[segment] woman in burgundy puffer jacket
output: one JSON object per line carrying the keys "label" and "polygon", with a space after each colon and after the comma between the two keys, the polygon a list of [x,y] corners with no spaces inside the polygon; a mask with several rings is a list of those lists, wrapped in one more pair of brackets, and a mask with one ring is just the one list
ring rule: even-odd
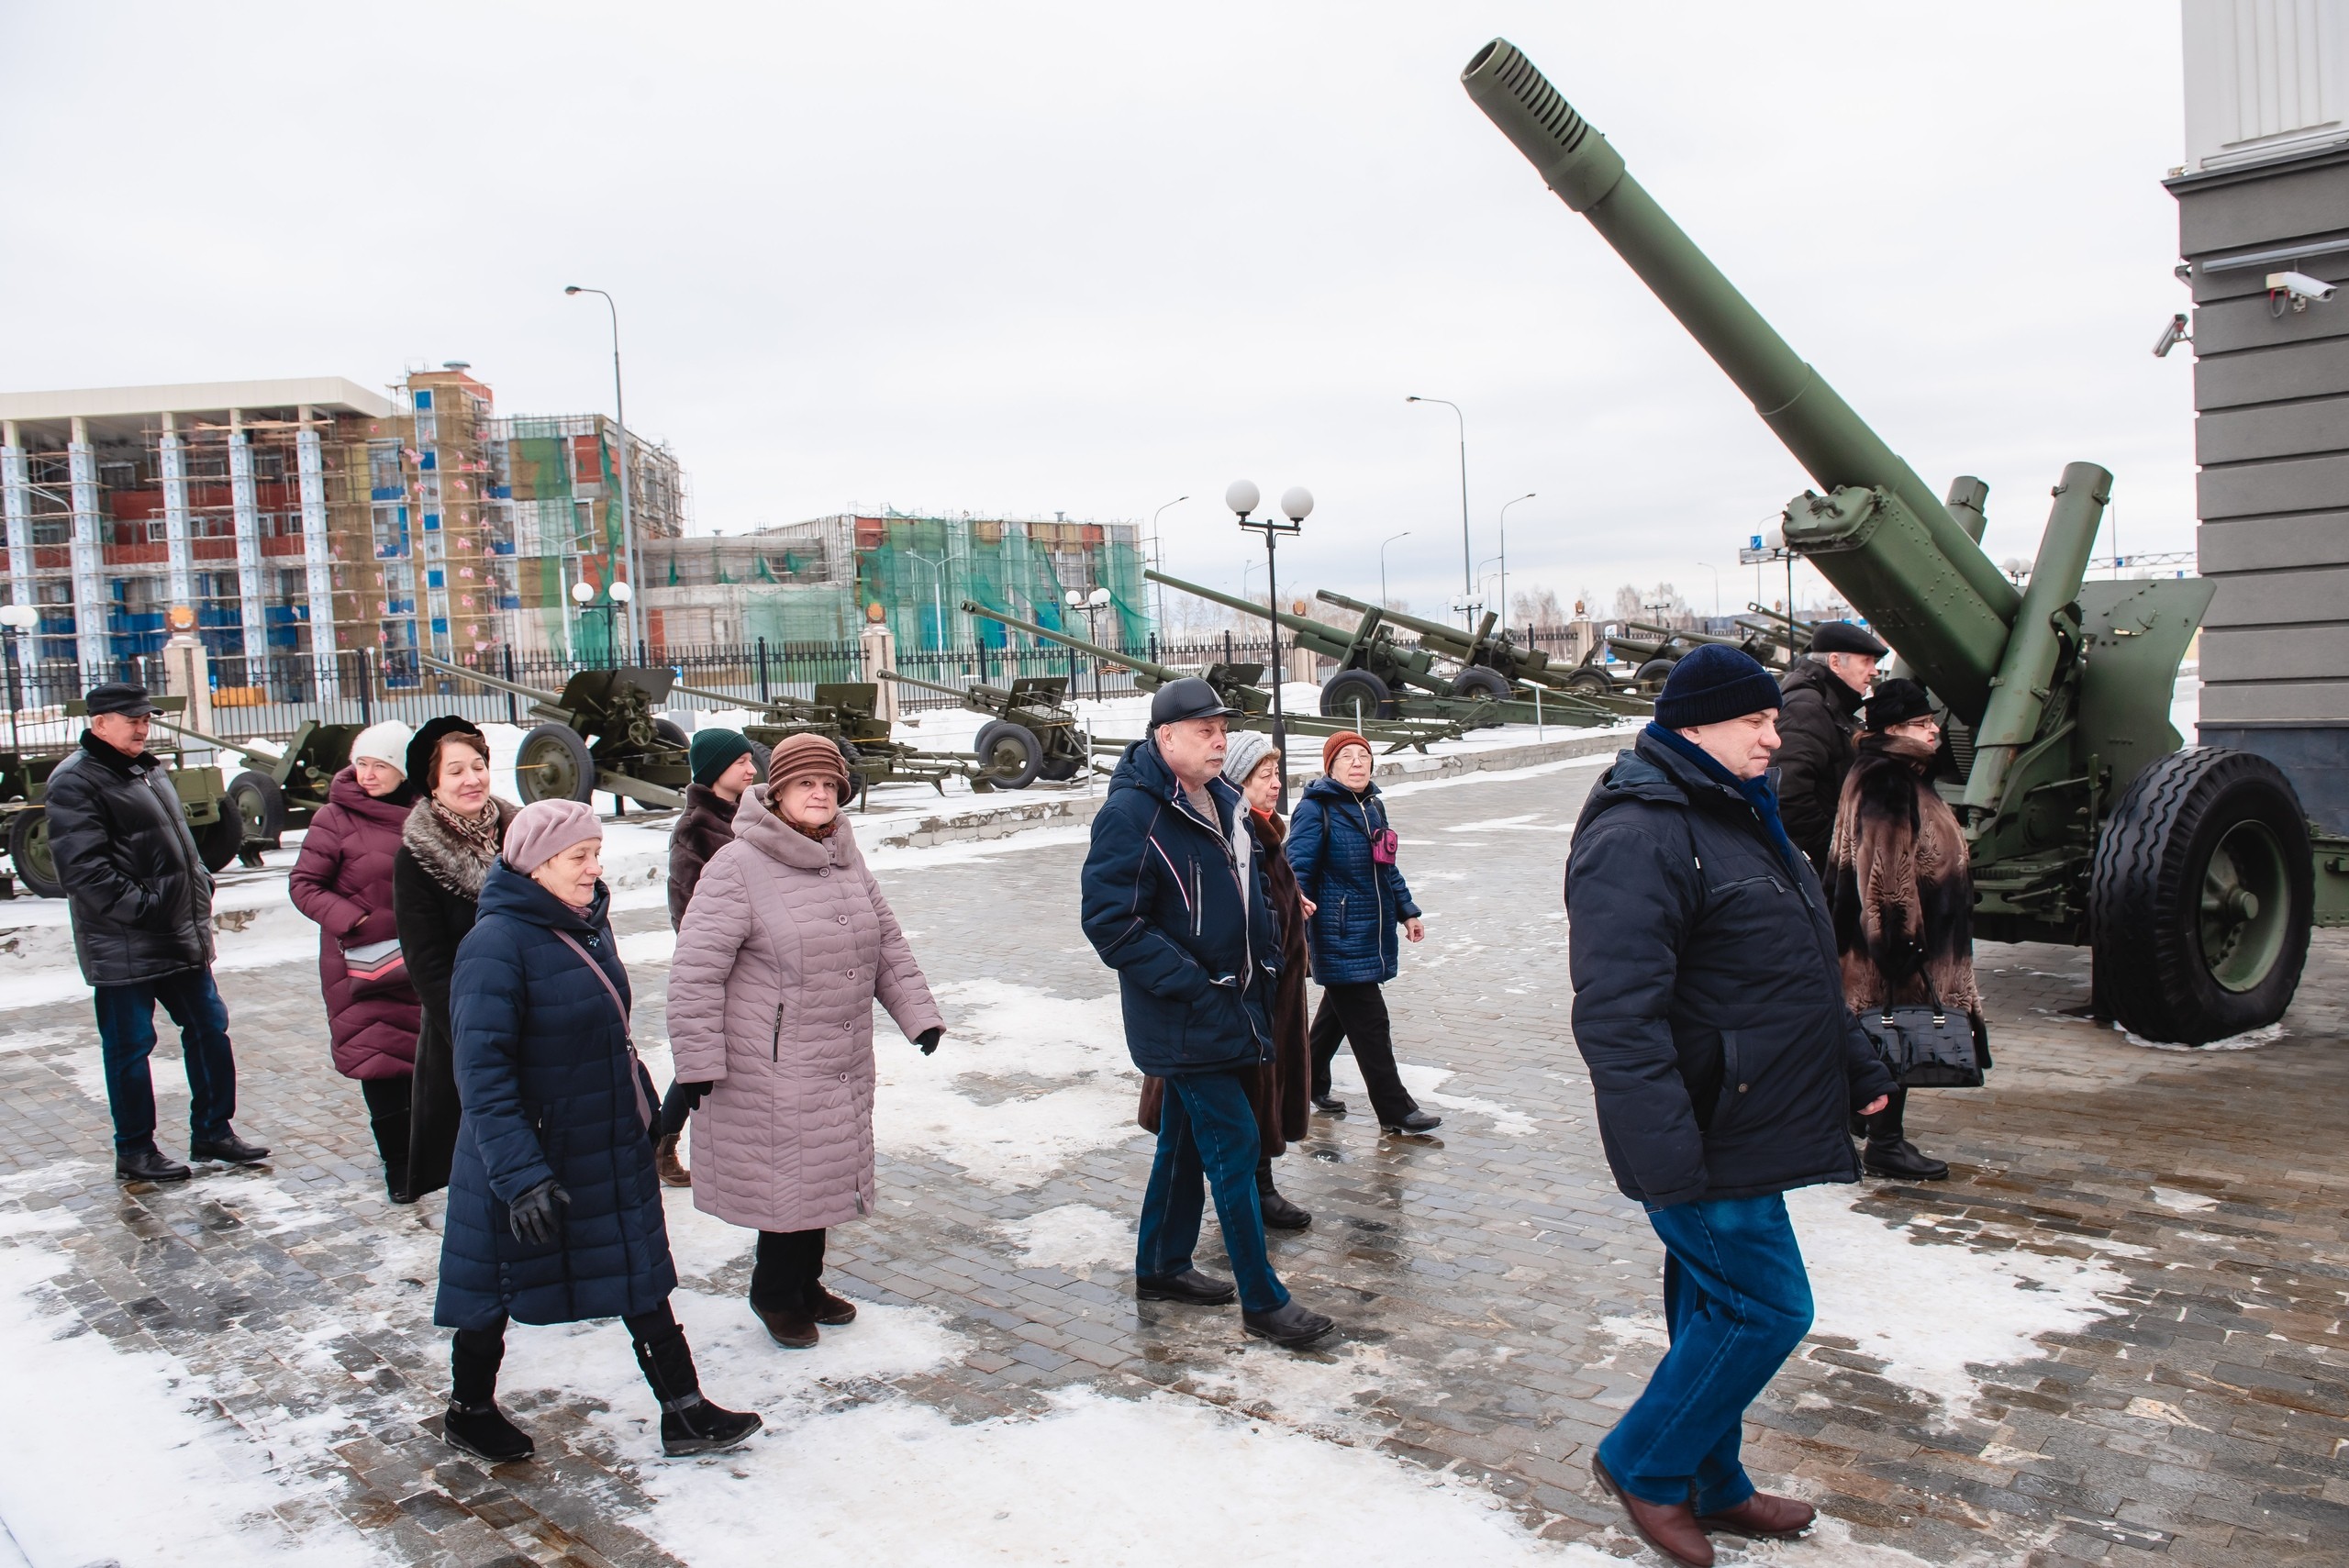
{"label": "woman in burgundy puffer jacket", "polygon": [[383,1164],[388,1195],[397,1205],[412,1201],[407,1176],[411,1087],[419,1017],[419,998],[404,979],[354,985],[344,952],[396,940],[392,867],[415,796],[402,772],[409,732],[404,725],[386,721],[365,729],[353,742],[351,765],[339,772],[329,785],[328,801],[310,824],[290,879],[291,900],[322,929],[319,965],[335,1069],[360,1084]]}

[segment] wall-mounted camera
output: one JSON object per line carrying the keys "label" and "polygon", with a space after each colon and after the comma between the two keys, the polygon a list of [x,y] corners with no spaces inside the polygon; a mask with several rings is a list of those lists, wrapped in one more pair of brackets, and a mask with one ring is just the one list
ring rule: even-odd
{"label": "wall-mounted camera", "polygon": [[2296,313],[2305,311],[2310,303],[2325,303],[2332,299],[2337,290],[2334,284],[2297,272],[2267,273],[2266,282],[2271,316],[2280,317],[2287,304]]}
{"label": "wall-mounted camera", "polygon": [[2189,318],[2184,312],[2174,315],[2159,337],[2152,350],[2154,357],[2165,357],[2178,344],[2190,342]]}

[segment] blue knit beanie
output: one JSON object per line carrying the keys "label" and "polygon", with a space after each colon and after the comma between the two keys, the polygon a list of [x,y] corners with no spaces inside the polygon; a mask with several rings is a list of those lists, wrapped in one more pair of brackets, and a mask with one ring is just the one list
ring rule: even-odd
{"label": "blue knit beanie", "polygon": [[1666,728],[1677,730],[1724,721],[1765,709],[1778,709],[1783,703],[1779,685],[1764,666],[1740,649],[1723,644],[1703,644],[1675,662],[1654,706],[1654,721]]}
{"label": "blue knit beanie", "polygon": [[696,729],[688,744],[691,775],[694,782],[709,788],[738,758],[751,753],[751,742],[740,731],[720,728]]}

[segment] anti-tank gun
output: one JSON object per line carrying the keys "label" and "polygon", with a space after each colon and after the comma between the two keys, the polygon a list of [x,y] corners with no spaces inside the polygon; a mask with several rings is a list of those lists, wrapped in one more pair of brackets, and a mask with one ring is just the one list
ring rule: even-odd
{"label": "anti-tank gun", "polygon": [[726,706],[756,706],[762,717],[744,725],[742,733],[757,746],[770,748],[790,736],[813,732],[829,739],[841,751],[850,771],[852,784],[844,806],[863,797],[872,785],[887,782],[928,783],[942,795],[944,780],[952,776],[969,779],[974,792],[985,793],[997,785],[981,763],[967,754],[928,751],[894,740],[889,721],[879,714],[879,685],[873,682],[817,683],[810,700],[780,694],[747,705],[741,696],[675,684],[674,693]]}
{"label": "anti-tank gun", "polygon": [[[1261,684],[1265,673],[1263,664],[1243,662],[1214,663],[1198,673],[1180,670],[1058,631],[966,599],[961,605],[963,611],[1134,672],[1136,687],[1152,693],[1167,683],[1196,673],[1206,679],[1226,706],[1244,716],[1232,721],[1234,728],[1271,730],[1271,692]],[[1392,752],[1408,747],[1423,751],[1431,742],[1453,739],[1480,725],[1475,714],[1457,720],[1383,719],[1365,716],[1357,726],[1351,714],[1343,718],[1285,713],[1282,722],[1290,733],[1324,737],[1353,728]]]}
{"label": "anti-tank gun", "polygon": [[1977,545],[1986,486],[1969,475],[1939,497],[1779,337],[1626,171],[1624,161],[1513,46],[1497,39],[1478,51],[1462,75],[1468,94],[1570,206],[1592,224],[1731,379],[1822,490],[1797,497],[1785,511],[1784,539],[1835,585],[1963,727],[1969,751],[1964,781],[1944,786],[1971,840],[1979,937],[2092,944],[2100,1004],[2134,1032],[2199,1044],[2275,1021],[2294,995],[2314,919],[2349,924],[2349,840],[2317,846],[2288,779],[2254,753],[2181,745],[2167,714],[2178,665],[2210,601],[2212,585],[2197,580],[2085,582],[2086,565],[2113,477],[2092,462],[2065,468],[2026,590],[2012,584]]}
{"label": "anti-tank gun", "polygon": [[658,807],[681,807],[691,773],[685,731],[656,713],[673,690],[674,673],[665,667],[627,667],[580,671],[570,676],[560,693],[551,692],[420,653],[419,665],[527,700],[530,717],[540,722],[524,736],[515,764],[516,791],[525,804],[553,798],[589,802],[598,791]]}
{"label": "anti-tank gun", "polygon": [[1450,685],[1453,695],[1472,697],[1481,695],[1497,698],[1521,695],[1520,687],[1540,688],[1545,703],[1554,703],[1548,715],[1564,723],[1603,723],[1626,716],[1645,717],[1653,706],[1642,698],[1619,695],[1605,675],[1555,660],[1540,649],[1518,647],[1506,630],[1495,631],[1497,617],[1488,612],[1475,631],[1372,605],[1324,588],[1316,594],[1322,602],[1366,616],[1376,613],[1386,621],[1418,634],[1421,648],[1461,666]]}
{"label": "anti-tank gun", "polygon": [[[66,896],[50,851],[44,800],[49,778],[74,750],[65,749],[0,752],[0,823],[16,880],[39,897]],[[167,774],[205,866],[217,873],[238,859],[244,835],[217,766],[190,764],[178,746],[157,735],[147,749],[165,760]],[[158,695],[150,699],[161,713],[184,713],[186,700],[183,695]],[[86,717],[86,700],[75,697],[63,705],[63,717]],[[14,896],[1,876],[0,896]]]}
{"label": "anti-tank gun", "polygon": [[1060,783],[1074,777],[1091,762],[1090,747],[1067,700],[1067,676],[1020,676],[1005,688],[980,682],[963,687],[882,670],[879,677],[896,684],[954,696],[963,709],[987,717],[972,745],[985,776],[996,788],[1025,788],[1039,778]]}
{"label": "anti-tank gun", "polygon": [[284,831],[307,828],[317,812],[327,805],[332,780],[351,760],[351,748],[364,725],[305,720],[283,745],[256,740],[231,741],[158,717],[154,724],[220,751],[239,755],[252,764],[228,781],[227,795],[241,825],[241,846],[249,863],[259,864],[258,851],[279,847]]}

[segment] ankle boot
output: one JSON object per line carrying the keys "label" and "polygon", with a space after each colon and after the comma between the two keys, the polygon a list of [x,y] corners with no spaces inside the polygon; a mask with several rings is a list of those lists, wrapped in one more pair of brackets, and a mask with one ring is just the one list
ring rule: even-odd
{"label": "ankle boot", "polygon": [[689,1347],[681,1329],[671,1328],[651,1339],[636,1339],[634,1346],[639,1364],[662,1409],[662,1440],[664,1454],[673,1457],[725,1451],[739,1446],[763,1425],[756,1413],[731,1412],[708,1402],[701,1394]]}
{"label": "ankle boot", "polygon": [[674,1187],[691,1187],[692,1180],[690,1171],[680,1159],[677,1152],[682,1134],[669,1134],[660,1137],[656,1143],[656,1170],[660,1180],[663,1184]]}
{"label": "ankle boot", "polygon": [[452,1393],[443,1418],[444,1439],[451,1445],[496,1464],[528,1459],[534,1451],[534,1440],[516,1426],[495,1407],[495,1389],[504,1349],[502,1338],[460,1332],[451,1342]]}
{"label": "ankle boot", "polygon": [[384,1170],[387,1198],[395,1205],[406,1205],[416,1201],[409,1190],[408,1175],[410,1127],[408,1118],[404,1116],[371,1118],[370,1125]]}
{"label": "ankle boot", "polygon": [[1261,1163],[1256,1173],[1256,1183],[1263,1222],[1267,1229],[1281,1230],[1301,1230],[1311,1226],[1313,1216],[1275,1190],[1268,1160]]}

